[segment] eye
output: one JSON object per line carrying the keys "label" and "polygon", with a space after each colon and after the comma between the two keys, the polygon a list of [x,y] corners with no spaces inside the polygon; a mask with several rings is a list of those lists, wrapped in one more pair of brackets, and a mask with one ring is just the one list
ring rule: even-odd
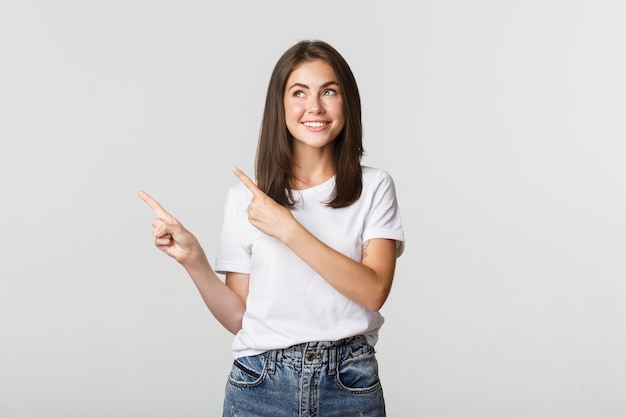
{"label": "eye", "polygon": [[337,95],[337,94],[336,90],[332,89],[328,89],[323,92],[323,96],[330,96]]}
{"label": "eye", "polygon": [[305,93],[301,90],[296,90],[298,91],[293,92],[293,96],[296,97],[301,98],[305,97]]}

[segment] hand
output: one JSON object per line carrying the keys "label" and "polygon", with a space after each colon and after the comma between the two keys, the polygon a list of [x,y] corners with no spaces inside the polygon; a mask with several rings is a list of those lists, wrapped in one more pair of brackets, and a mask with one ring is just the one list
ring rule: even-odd
{"label": "hand", "polygon": [[246,187],[252,192],[253,196],[247,211],[249,220],[252,225],[264,233],[285,242],[287,234],[291,230],[290,228],[295,220],[291,213],[287,208],[280,205],[257,187],[254,183],[247,175],[237,168],[233,168],[233,172]]}
{"label": "hand", "polygon": [[196,256],[200,255],[204,256],[204,253],[199,243],[194,235],[182,226],[182,224],[163,208],[158,202],[145,192],[141,191],[137,194],[155,211],[158,217],[152,219],[153,233],[155,237],[155,246],[182,264]]}

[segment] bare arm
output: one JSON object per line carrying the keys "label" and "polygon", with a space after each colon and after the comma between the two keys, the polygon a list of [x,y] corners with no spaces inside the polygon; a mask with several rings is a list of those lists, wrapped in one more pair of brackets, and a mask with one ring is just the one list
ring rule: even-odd
{"label": "bare arm", "polygon": [[249,289],[249,274],[240,273],[228,272],[225,279],[225,283],[233,292],[237,294],[244,304],[246,305]]}
{"label": "bare arm", "polygon": [[282,241],[331,285],[343,295],[373,311],[379,310],[387,299],[392,284],[396,261],[396,244],[395,240],[375,239],[365,242],[362,262],[357,262],[326,245],[305,229],[291,214],[289,210],[281,206],[264,193],[240,170],[233,171],[254,195],[248,210],[248,217],[251,223],[261,231]]}
{"label": "bare arm", "polygon": [[176,260],[185,268],[199,291],[202,298],[209,309],[218,321],[231,333],[236,334],[241,328],[242,317],[245,311],[245,304],[239,294],[221,281],[216,274],[210,264],[204,251],[194,235],[186,229],[152,197],[143,191],[138,194],[158,215],[152,221],[155,244],[162,251]]}
{"label": "bare arm", "polygon": [[345,296],[373,311],[378,311],[384,304],[390,292],[394,275],[396,260],[395,252],[397,243],[393,240],[381,239],[373,239],[366,242],[367,247],[367,255],[360,263],[338,252],[326,245],[306,230],[298,223],[296,229],[285,237],[285,243],[301,258],[331,285]]}

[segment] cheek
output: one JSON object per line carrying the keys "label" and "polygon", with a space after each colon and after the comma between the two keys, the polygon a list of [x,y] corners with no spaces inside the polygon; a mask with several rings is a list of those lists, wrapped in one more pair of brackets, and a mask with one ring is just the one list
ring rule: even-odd
{"label": "cheek", "polygon": [[285,112],[285,118],[288,123],[299,119],[301,113],[297,107],[298,106],[292,106],[288,107],[285,107],[284,114]]}
{"label": "cheek", "polygon": [[329,109],[333,114],[336,118],[344,119],[345,117],[343,109],[343,105],[341,100],[336,100],[330,104]]}
{"label": "cheek", "polygon": [[296,120],[300,118],[304,111],[304,107],[300,105],[294,104],[289,104],[285,103],[285,117],[288,122],[291,119],[296,119]]}
{"label": "cheek", "polygon": [[293,113],[300,114],[306,111],[308,107],[306,103],[299,101],[291,103],[290,108]]}
{"label": "cheek", "polygon": [[300,125],[299,121],[299,117],[292,112],[291,112],[287,110],[285,112],[285,120],[287,129],[292,136],[294,136],[296,130]]}
{"label": "cheek", "polygon": [[342,127],[344,126],[346,121],[344,111],[343,113],[343,108],[340,106],[338,106],[334,115],[335,119],[339,120],[342,122],[340,123]]}

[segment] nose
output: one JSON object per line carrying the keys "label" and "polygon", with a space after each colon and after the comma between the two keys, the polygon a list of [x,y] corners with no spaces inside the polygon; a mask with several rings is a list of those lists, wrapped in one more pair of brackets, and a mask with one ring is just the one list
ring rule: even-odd
{"label": "nose", "polygon": [[312,114],[319,114],[323,112],[323,106],[321,102],[320,98],[314,95],[310,99],[308,105],[308,112]]}

